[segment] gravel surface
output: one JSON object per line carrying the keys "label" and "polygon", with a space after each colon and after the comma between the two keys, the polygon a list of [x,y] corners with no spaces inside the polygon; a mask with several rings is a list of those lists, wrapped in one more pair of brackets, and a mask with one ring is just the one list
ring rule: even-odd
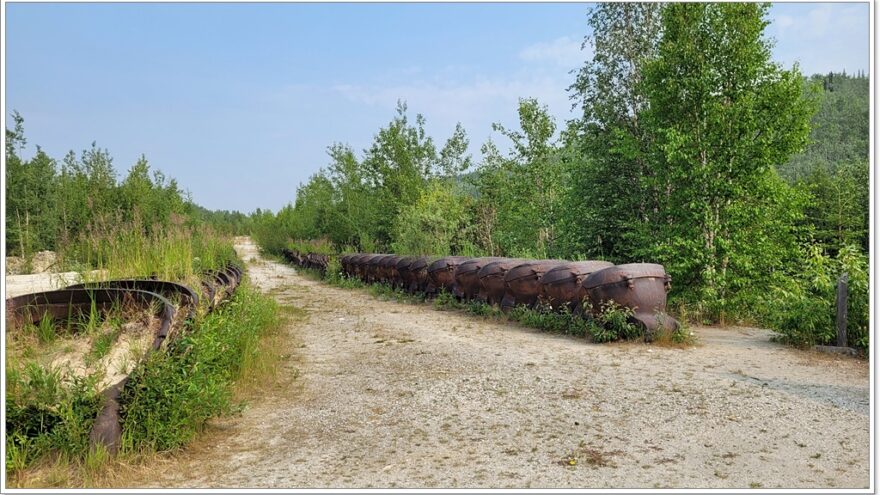
{"label": "gravel surface", "polygon": [[363,291],[339,289],[299,276],[292,267],[260,259],[255,245],[243,237],[237,247],[254,282],[285,305],[306,309],[309,318],[286,329],[286,355],[273,393],[251,402],[241,416],[216,421],[190,448],[153,466],[142,478],[127,479],[126,486],[262,488],[325,487],[459,487],[558,487],[867,488],[869,483],[869,367],[866,361],[791,349],[770,342],[770,332],[749,328],[694,328],[701,344],[687,349],[665,348],[636,343],[594,345],[577,338],[542,333],[516,325],[492,323],[463,313],[438,311],[429,306],[381,301]]}

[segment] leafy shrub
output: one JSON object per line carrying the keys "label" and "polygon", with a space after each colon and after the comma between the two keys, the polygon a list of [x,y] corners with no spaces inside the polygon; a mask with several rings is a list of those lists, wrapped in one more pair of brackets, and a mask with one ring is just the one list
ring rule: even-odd
{"label": "leafy shrub", "polygon": [[231,400],[232,384],[242,373],[244,364],[256,360],[260,338],[278,325],[277,306],[273,300],[260,294],[245,283],[240,286],[231,300],[198,322],[194,328],[170,342],[166,353],[155,353],[133,371],[122,395],[123,450],[131,451],[143,449],[160,451],[172,449],[185,444],[199,432],[210,417],[235,410]]}
{"label": "leafy shrub", "polygon": [[11,471],[24,468],[33,461],[52,450],[76,456],[82,454],[87,450],[89,432],[103,401],[96,385],[101,377],[96,374],[84,377],[79,377],[56,368],[45,368],[34,362],[29,362],[21,369],[7,363],[6,370],[7,385],[6,394],[6,468]]}
{"label": "leafy shrub", "polygon": [[829,257],[818,244],[811,244],[805,249],[800,272],[797,277],[779,278],[774,281],[766,297],[761,300],[763,323],[778,333],[781,341],[801,346],[833,343],[836,339],[836,288],[838,276],[845,271],[849,277],[848,318],[847,325],[848,345],[867,350],[869,336],[868,259],[856,246],[847,246],[841,249],[835,258]]}
{"label": "leafy shrub", "polygon": [[601,343],[619,340],[632,340],[643,336],[642,327],[631,322],[634,314],[632,309],[620,306],[613,301],[608,301],[602,305],[598,314],[590,322],[588,329],[591,338],[594,342]]}

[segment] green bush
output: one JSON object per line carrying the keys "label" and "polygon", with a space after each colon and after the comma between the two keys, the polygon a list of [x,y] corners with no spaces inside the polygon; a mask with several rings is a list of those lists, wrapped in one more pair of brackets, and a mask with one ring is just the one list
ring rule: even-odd
{"label": "green bush", "polygon": [[231,400],[232,384],[241,375],[243,363],[252,362],[258,357],[260,337],[276,326],[279,320],[276,303],[245,284],[239,287],[231,300],[198,322],[194,328],[172,341],[165,353],[155,353],[133,371],[122,395],[123,449],[127,451],[149,450],[164,451],[184,445],[200,431],[210,417],[234,411],[234,405]]}
{"label": "green bush", "polygon": [[819,244],[810,244],[804,251],[800,273],[795,277],[780,277],[772,284],[767,296],[761,300],[762,322],[778,333],[780,340],[795,345],[804,346],[834,343],[836,338],[836,286],[839,275],[845,272],[849,277],[848,320],[847,324],[848,344],[853,347],[866,350],[869,343],[868,257],[855,246],[844,246],[833,259],[825,253]]}
{"label": "green bush", "polygon": [[73,456],[83,455],[88,449],[88,436],[103,399],[96,385],[101,377],[96,374],[82,378],[55,368],[45,368],[34,362],[30,362],[20,369],[7,362],[6,371],[6,471],[22,469],[38,458],[51,451],[56,451]]}
{"label": "green bush", "polygon": [[589,335],[594,342],[601,343],[619,340],[632,340],[643,336],[642,327],[631,322],[634,314],[632,309],[623,307],[618,305],[613,301],[608,301],[602,305],[598,314],[589,323],[587,327]]}

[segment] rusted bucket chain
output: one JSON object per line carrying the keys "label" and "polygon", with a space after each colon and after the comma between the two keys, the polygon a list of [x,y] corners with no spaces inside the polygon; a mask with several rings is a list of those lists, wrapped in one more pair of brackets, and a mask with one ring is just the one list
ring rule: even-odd
{"label": "rusted bucket chain", "polygon": [[[6,303],[6,315],[15,323],[25,322],[38,323],[45,317],[67,320],[89,313],[94,309],[105,310],[115,304],[129,304],[134,303],[155,309],[154,315],[159,318],[160,323],[147,354],[158,351],[169,335],[177,309],[168,298],[177,296],[189,309],[183,325],[190,325],[200,298],[198,294],[187,286],[172,282],[150,279],[123,279],[109,281],[77,284],[58,290],[27,294],[8,299]],[[114,455],[118,450],[122,432],[119,415],[119,402],[122,390],[130,377],[126,376],[103,391],[103,406],[97,417],[89,436],[90,448],[101,446]],[[231,297],[241,280],[243,274],[241,269],[234,265],[227,265],[222,270],[206,273],[202,284],[205,292],[208,311],[213,310],[219,302],[216,296],[222,294],[221,300]]]}

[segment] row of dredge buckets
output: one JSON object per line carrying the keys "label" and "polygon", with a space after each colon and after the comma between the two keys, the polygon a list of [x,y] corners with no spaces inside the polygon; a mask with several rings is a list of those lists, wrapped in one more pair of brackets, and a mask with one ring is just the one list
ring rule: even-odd
{"label": "row of dredge buckets", "polygon": [[[671,278],[662,265],[649,263],[638,263],[617,265],[604,261],[537,260],[515,258],[450,256],[438,258],[384,254],[358,253],[344,255],[339,258],[343,274],[369,283],[380,282],[414,293],[425,293],[429,297],[445,290],[463,301],[476,300],[499,306],[506,312],[518,305],[534,307],[542,303],[558,311],[564,308],[585,316],[593,316],[582,311],[586,305],[594,315],[610,302],[633,311],[630,322],[641,327],[648,338],[659,330],[676,330],[679,323],[666,314],[667,293],[671,287]],[[329,256],[284,250],[284,258],[298,266],[325,271],[329,263]]]}

